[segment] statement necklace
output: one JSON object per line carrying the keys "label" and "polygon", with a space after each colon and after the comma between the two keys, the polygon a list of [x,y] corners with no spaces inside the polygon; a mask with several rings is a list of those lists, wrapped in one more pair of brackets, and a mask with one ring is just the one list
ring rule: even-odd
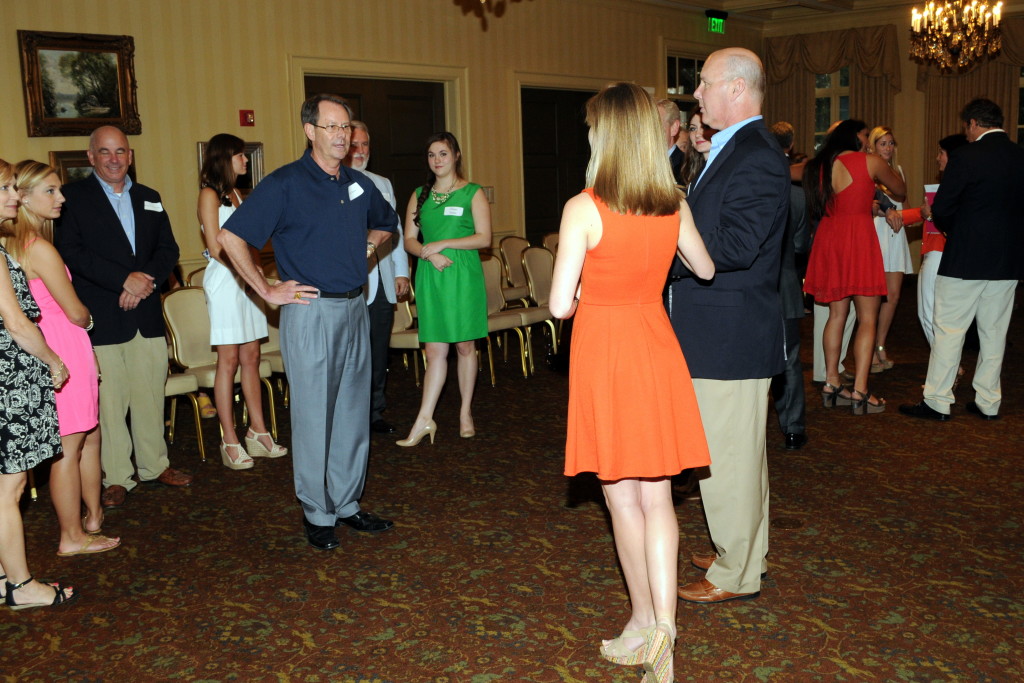
{"label": "statement necklace", "polygon": [[457,178],[449,188],[447,192],[439,192],[431,188],[431,197],[435,203],[435,204],[440,205],[446,202],[451,195],[457,182]]}

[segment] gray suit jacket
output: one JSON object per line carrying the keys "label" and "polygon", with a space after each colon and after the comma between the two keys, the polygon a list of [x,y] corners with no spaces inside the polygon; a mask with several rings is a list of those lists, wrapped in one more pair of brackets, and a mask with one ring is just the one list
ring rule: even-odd
{"label": "gray suit jacket", "polygon": [[[377,295],[378,278],[383,283],[385,295],[388,301],[393,304],[397,302],[395,283],[395,277],[409,278],[409,261],[403,245],[403,230],[400,217],[395,234],[376,251],[376,261],[380,266],[375,265],[369,272],[368,283],[364,291],[367,304],[371,303]],[[371,180],[394,210],[397,206],[392,183],[387,178],[368,171],[361,171]]]}

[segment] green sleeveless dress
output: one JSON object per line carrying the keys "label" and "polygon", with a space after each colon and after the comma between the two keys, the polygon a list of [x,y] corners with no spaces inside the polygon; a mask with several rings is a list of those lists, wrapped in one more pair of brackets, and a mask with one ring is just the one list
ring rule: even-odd
{"label": "green sleeveless dress", "polygon": [[[417,263],[415,278],[419,338],[421,342],[440,342],[451,343],[482,338],[488,335],[486,291],[478,250],[446,249],[440,252],[454,263],[440,273],[429,261],[421,260]],[[439,240],[467,237],[475,233],[471,204],[479,185],[471,183],[452,193],[446,201],[439,205],[431,197],[427,197],[420,210],[421,233],[424,245]],[[421,187],[416,189],[417,199],[425,189]]]}

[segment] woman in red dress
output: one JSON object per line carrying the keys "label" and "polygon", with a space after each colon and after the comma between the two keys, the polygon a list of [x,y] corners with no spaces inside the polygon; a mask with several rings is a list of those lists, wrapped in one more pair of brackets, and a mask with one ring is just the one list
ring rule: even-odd
{"label": "woman in red dress", "polygon": [[[885,185],[898,202],[905,198],[905,183],[902,177],[879,157],[861,152],[867,141],[868,129],[863,121],[847,120],[839,124],[804,170],[804,187],[807,195],[809,216],[812,221],[819,221],[810,255],[804,288],[817,302],[829,305],[829,318],[822,335],[826,367],[826,382],[822,390],[823,404],[827,407],[850,405],[854,414],[882,413],[886,402],[868,392],[867,381],[872,358],[881,298],[887,291],[881,252],[873,220],[873,202],[876,183]],[[857,314],[858,327],[854,341],[855,379],[852,392],[841,386],[838,368],[843,328],[852,301]]]}

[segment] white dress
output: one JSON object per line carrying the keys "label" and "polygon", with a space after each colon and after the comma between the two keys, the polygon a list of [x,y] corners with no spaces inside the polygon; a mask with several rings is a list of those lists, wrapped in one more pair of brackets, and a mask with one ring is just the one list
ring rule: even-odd
{"label": "white dress", "polygon": [[[896,233],[891,228],[884,217],[875,217],[874,222],[882,255],[884,272],[900,272],[907,274],[913,274],[913,265],[905,228]],[[897,210],[902,210],[903,204],[890,198]],[[897,169],[902,177],[903,173],[901,167]]]}
{"label": "white dress", "polygon": [[[267,337],[268,333],[266,316],[262,306],[262,301],[254,294],[245,289],[243,280],[229,268],[215,259],[210,258],[203,279],[203,286],[206,297],[210,320],[210,345],[233,344],[241,344]],[[234,211],[236,207],[220,205],[218,212],[219,227],[223,226]]]}

